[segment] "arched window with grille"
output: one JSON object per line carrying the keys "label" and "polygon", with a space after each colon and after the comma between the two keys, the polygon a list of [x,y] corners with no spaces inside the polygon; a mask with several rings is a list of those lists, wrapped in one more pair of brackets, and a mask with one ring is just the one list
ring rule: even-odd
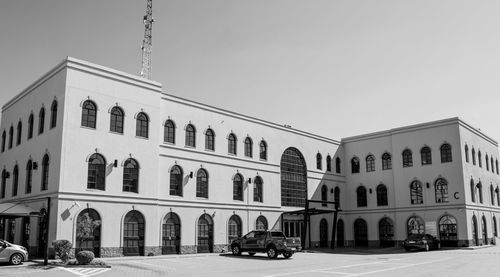
{"label": "arched window with grille", "polygon": [[305,207],[305,200],[307,196],[307,169],[305,161],[302,154],[298,149],[289,146],[283,153],[280,160],[281,188],[281,206],[301,207]]}
{"label": "arched window with grille", "polygon": [[4,152],[5,151],[6,139],[6,134],[5,129],[2,134],[2,141],[1,152]]}
{"label": "arched window with grille", "polygon": [[17,196],[18,192],[19,182],[19,172],[18,165],[16,164],[13,170],[13,181],[12,192],[12,196]]}
{"label": "arched window with grille", "polygon": [[388,204],[387,187],[383,184],[379,184],[376,189],[377,197],[377,206],[387,206]]}
{"label": "arched window with grille", "polygon": [[171,168],[170,173],[170,195],[181,196],[183,195],[183,172],[181,167],[177,165],[175,165]]}
{"label": "arched window with grille", "polygon": [[20,120],[17,125],[17,130],[16,145],[20,145],[21,144],[22,128],[22,123]]}
{"label": "arched window with grille", "polygon": [[383,217],[379,222],[379,234],[380,246],[383,247],[393,247],[394,245],[394,226],[391,220],[387,217]]}
{"label": "arched window with grille", "polygon": [[45,114],[45,108],[43,107],[40,109],[39,116],[38,134],[42,134],[44,131]]}
{"label": "arched window with grille", "polygon": [[237,146],[236,142],[237,142],[236,136],[232,133],[231,132],[228,136],[228,153],[231,154],[236,155],[237,153]]}
{"label": "arched window with grille", "polygon": [[356,191],[357,197],[357,206],[360,207],[366,207],[367,205],[367,192],[365,187],[363,186],[359,186]]}
{"label": "arched window with grille", "polygon": [[123,174],[123,191],[126,192],[131,192],[138,193],[139,171],[139,165],[137,161],[134,159],[130,158],[125,161],[124,165]]}
{"label": "arched window with grille", "polygon": [[318,170],[322,170],[322,155],[319,153],[317,153],[316,158],[316,162],[317,168]]}
{"label": "arched window with grille", "polygon": [[164,142],[175,144],[175,127],[176,129],[175,123],[171,120],[167,120],[164,125]]}
{"label": "arched window with grille", "polygon": [[495,167],[497,176],[498,175],[500,174],[499,171],[498,161],[496,158],[495,163]]}
{"label": "arched window with grille", "polygon": [[323,185],[321,189],[321,200],[323,201],[322,206],[327,206],[326,200],[327,202],[328,200],[328,189],[326,185]]}
{"label": "arched window with grille", "polygon": [[28,120],[28,131],[27,138],[28,140],[32,138],[33,137],[34,123],[34,117],[33,113],[31,113]]}
{"label": "arched window with grille", "polygon": [[0,198],[5,198],[6,186],[7,172],[4,168],[2,171],[1,182],[1,187]]}
{"label": "arched window with grille", "polygon": [[411,150],[407,149],[402,152],[403,167],[412,167],[413,165],[412,153]]}
{"label": "arched window with grille", "polygon": [[392,163],[391,154],[387,153],[384,153],[382,156],[382,170],[387,170],[392,169]]}
{"label": "arched window with grille", "polygon": [[449,215],[445,215],[440,218],[439,223],[439,237],[442,246],[453,247],[459,246],[458,245],[457,226],[457,222],[455,218],[453,216]]}
{"label": "arched window with grille", "polygon": [[113,107],[110,113],[110,131],[118,133],[123,134],[124,124],[124,114],[123,110],[120,107],[117,106]]}
{"label": "arched window with grille", "polygon": [[495,205],[495,197],[494,188],[492,184],[490,186],[490,195],[491,205]]}
{"label": "arched window with grille", "polygon": [[471,200],[471,201],[475,203],[476,201],[476,194],[475,196],[476,189],[474,181],[471,178],[470,184]]}
{"label": "arched window with grille", "polygon": [[215,134],[213,130],[209,128],[209,129],[206,130],[205,135],[205,149],[208,150],[214,151],[215,149]]}
{"label": "arched window with grille", "polygon": [[242,236],[242,222],[239,216],[235,215],[232,215],[229,220],[228,223],[228,243],[231,244],[231,242],[235,239]]}
{"label": "arched window with grille", "polygon": [[440,147],[441,155],[441,162],[443,163],[452,162],[452,156],[451,147],[447,142]]}
{"label": "arched window with grille", "polygon": [[492,223],[494,235],[496,237],[498,236],[497,221],[495,216],[493,216]]}
{"label": "arched window with grille", "polygon": [[478,164],[481,169],[482,167],[482,157],[480,149],[478,152]]}
{"label": "arched window with grille", "polygon": [[243,196],[243,178],[240,174],[236,174],[233,179],[233,200],[236,200],[243,201],[244,197]]}
{"label": "arched window with grille", "polygon": [[448,203],[448,183],[445,179],[441,178],[440,178],[436,180],[435,185],[435,197],[436,203]]}
{"label": "arched window with grille", "polygon": [[149,132],[149,119],[147,115],[145,113],[141,112],[137,115],[136,120],[136,136],[139,137],[148,138]]}
{"label": "arched window with grille", "polygon": [[375,157],[372,155],[368,155],[366,158],[366,170],[367,172],[371,172],[375,171]]}
{"label": "arched window with grille", "polygon": [[97,109],[95,103],[89,100],[86,100],[82,105],[82,115],[81,126],[86,127],[92,128],[96,128]]}
{"label": "arched window with grille", "polygon": [[132,210],[127,213],[124,219],[123,234],[123,256],[144,256],[145,236],[145,221],[144,217],[141,213],[136,210]]}
{"label": "arched window with grille", "polygon": [[421,164],[424,165],[428,165],[432,164],[432,156],[430,147],[426,146],[423,146],[421,150]]}
{"label": "arched window with grille", "polygon": [[360,163],[358,158],[357,157],[353,157],[351,160],[351,172],[354,173],[359,173],[360,171]]}
{"label": "arched window with grille", "polygon": [[9,141],[8,148],[11,149],[13,145],[14,129],[12,125],[9,130]]}
{"label": "arched window with grille", "polygon": [[53,100],[51,107],[50,127],[51,129],[55,127],[56,127],[57,121],[57,116],[58,104],[56,100]]}
{"label": "arched window with grille", "polygon": [[93,153],[90,157],[88,161],[88,171],[87,188],[90,189],[105,190],[105,186],[106,162],[105,158],[101,155],[97,153]]}
{"label": "arched window with grille", "polygon": [[471,152],[472,156],[472,161],[473,165],[476,165],[476,159],[475,150],[473,147]]}
{"label": "arched window with grille", "polygon": [[425,232],[425,226],[424,222],[422,218],[418,216],[413,216],[409,218],[407,222],[407,232],[408,236],[412,235],[413,234],[424,234]]}
{"label": "arched window with grille", "polygon": [[340,174],[341,172],[341,159],[338,157],[336,157],[335,162],[336,173]]}
{"label": "arched window with grille", "polygon": [[251,138],[250,137],[246,137],[244,143],[244,155],[247,157],[253,157],[253,142]]}
{"label": "arched window with grille", "polygon": [[32,183],[33,165],[33,164],[31,160],[32,159],[28,160],[26,167],[26,173],[25,188],[25,192],[26,194],[30,194],[32,190]]}
{"label": "arched window with grille", "polygon": [[489,159],[488,154],[485,154],[485,160],[486,170],[489,171]]}
{"label": "arched window with grille", "polygon": [[330,172],[331,170],[331,156],[329,155],[327,155],[326,160],[326,170]]}
{"label": "arched window with grille", "polygon": [[334,192],[334,201],[337,205],[338,206],[340,207],[340,189],[339,187],[335,187]]}
{"label": "arched window with grille", "polygon": [[189,124],[186,126],[185,137],[185,145],[188,146],[192,147],[196,147],[196,131],[195,127],[191,124]]}
{"label": "arched window with grille", "polygon": [[200,168],[197,173],[196,186],[196,197],[204,198],[208,199],[208,194],[209,190],[208,189],[209,184],[208,181],[208,174],[206,170],[202,168]]}
{"label": "arched window with grille", "polygon": [[468,164],[469,162],[469,149],[467,143],[464,148],[465,154],[465,159]]}
{"label": "arched window with grille", "polygon": [[481,203],[482,205],[483,201],[483,197],[482,184],[480,181],[477,185],[479,199],[479,203]]}
{"label": "arched window with grille", "polygon": [[260,176],[256,176],[254,179],[254,201],[257,202],[263,202],[263,181],[261,177]]}
{"label": "arched window with grille", "polygon": [[49,158],[48,154],[45,154],[42,160],[42,169],[41,190],[43,191],[48,189],[49,177]]}
{"label": "arched window with grille", "polygon": [[264,216],[260,215],[256,220],[256,230],[267,230],[268,228],[268,222],[266,218]]}
{"label": "arched window with grille", "polygon": [[494,160],[492,155],[490,158],[491,169],[492,173],[495,173],[494,164]]}
{"label": "arched window with grille", "polygon": [[417,180],[414,181],[410,183],[410,194],[411,204],[423,204],[423,190],[421,182]]}
{"label": "arched window with grille", "polygon": [[260,158],[262,160],[267,160],[267,144],[263,139],[260,143],[259,159]]}
{"label": "arched window with grille", "polygon": [[495,188],[495,193],[497,202],[497,206],[500,206],[500,190],[498,186]]}

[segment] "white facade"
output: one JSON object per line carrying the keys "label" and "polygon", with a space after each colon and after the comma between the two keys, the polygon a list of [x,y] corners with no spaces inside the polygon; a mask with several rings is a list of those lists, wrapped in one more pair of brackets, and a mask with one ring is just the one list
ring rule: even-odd
{"label": "white facade", "polygon": [[[2,107],[1,133],[5,131],[5,148],[0,155],[0,165],[10,178],[3,178],[1,203],[24,204],[37,211],[47,207],[47,197],[51,198],[49,240],[66,239],[84,248],[77,236],[79,218],[86,213],[97,213],[101,224],[93,235],[95,251],[101,256],[142,255],[178,252],[223,251],[229,242],[231,233],[243,233],[258,228],[256,219],[265,217],[268,228],[282,229],[289,235],[300,235],[301,216],[282,214],[304,208],[284,205],[283,179],[287,179],[282,163],[285,152],[289,150],[304,158],[306,181],[302,191],[306,190],[308,199],[335,201],[335,191],[340,191],[340,215],[344,228],[339,237],[345,246],[366,244],[379,247],[379,220],[387,216],[394,229],[390,241],[396,243],[406,238],[408,218],[415,215],[425,220],[427,231],[439,230],[439,219],[446,214],[455,217],[458,230],[457,244],[486,243],[480,239],[473,241],[472,219],[474,214],[480,231],[483,214],[486,219],[488,241],[496,231],[491,222],[500,210],[498,199],[492,204],[489,195],[491,185],[496,189],[499,182],[498,170],[491,165],[485,170],[485,155],[498,161],[498,143],[459,119],[455,118],[343,139],[338,141],[163,93],[161,84],[73,58],[68,58]],[[28,246],[36,254],[41,235],[37,217],[4,220],[0,236]],[[307,246],[331,245],[333,217],[331,213],[311,217]],[[124,191],[124,172],[130,159],[135,160],[139,166],[137,192]],[[105,159],[105,175],[103,187],[95,187],[89,170],[97,155]],[[440,177],[448,182],[447,202],[435,203],[434,183]],[[411,204],[409,186],[416,179],[424,185],[422,204]],[[88,100],[96,106],[95,126],[84,126],[82,113]],[[112,109],[118,106],[123,113],[123,132],[110,131]],[[197,197],[197,177],[200,170],[208,174],[208,197]],[[482,169],[465,160],[465,144],[482,154]],[[172,195],[172,172],[174,168],[182,169],[181,195]],[[475,186],[482,183],[483,203],[472,202],[470,184],[472,178]],[[387,189],[387,205],[377,205],[376,187],[383,183]],[[432,150],[432,164],[421,166],[420,149],[426,145]],[[42,190],[42,161],[45,154],[49,157],[47,190]],[[28,160],[37,163],[38,169],[32,171],[32,192],[26,193]],[[367,207],[358,207],[356,189],[360,186],[367,188]],[[175,124],[175,142],[165,141],[165,125],[168,119]],[[445,143],[451,146],[451,162],[441,163],[439,147]],[[360,217],[367,222],[367,238],[361,238],[353,223]],[[236,175],[243,179],[242,199],[235,200],[233,184]],[[413,151],[413,167],[402,167],[402,152],[406,149]],[[147,135],[136,134],[138,118],[147,115]],[[195,146],[188,146],[185,137],[189,123],[195,128]],[[392,169],[382,170],[381,158],[384,153],[391,153]],[[214,150],[207,149],[205,141],[208,128],[214,132]],[[39,111],[45,106],[45,131],[39,135]],[[365,159],[371,153],[375,158],[375,170],[367,173]],[[27,140],[28,117],[34,113],[34,135]],[[14,184],[13,167],[19,167],[18,194],[13,196]],[[352,173],[350,160],[357,156],[360,161],[360,173]],[[236,137],[236,154],[229,153],[228,142],[231,133]],[[262,180],[262,196],[253,198],[257,179]],[[245,151],[245,138],[250,138],[253,146],[251,158]],[[51,105],[57,101],[57,121],[51,122]],[[17,123],[22,122],[21,143],[17,145]],[[333,205],[310,204],[316,208],[333,211]],[[262,141],[267,145],[265,158],[261,158],[259,146]],[[11,125],[13,129],[13,147],[9,147]],[[201,238],[209,239],[210,248],[199,247],[207,242]],[[317,164],[317,154],[321,154],[321,170]],[[327,169],[326,158],[331,158],[331,168]],[[213,224],[205,231],[205,220]],[[326,228],[319,228],[322,218]],[[177,214],[177,222],[169,217]],[[176,249],[167,248],[172,242]]]}

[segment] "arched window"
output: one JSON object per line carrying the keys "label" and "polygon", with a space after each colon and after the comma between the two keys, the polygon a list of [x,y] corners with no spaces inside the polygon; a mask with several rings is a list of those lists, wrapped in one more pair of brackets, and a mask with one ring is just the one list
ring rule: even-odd
{"label": "arched window", "polygon": [[93,101],[87,100],[83,103],[82,108],[82,115],[81,126],[86,127],[92,128],[96,128],[96,124],[97,110],[96,106]]}
{"label": "arched window", "polygon": [[22,127],[22,123],[20,120],[17,125],[17,132],[16,145],[20,145],[21,143]]}
{"label": "arched window", "polygon": [[384,153],[382,156],[382,170],[387,170],[392,169],[392,162],[391,155],[388,153]]}
{"label": "arched window", "polygon": [[436,180],[435,185],[435,195],[436,203],[448,203],[448,183],[445,179],[441,178],[440,178]]}
{"label": "arched window", "polygon": [[196,131],[195,127],[191,124],[188,124],[186,127],[185,140],[185,145],[188,146],[192,147],[196,147]]}
{"label": "arched window", "polygon": [[479,201],[482,205],[483,201],[482,184],[480,181],[477,185],[479,200]]}
{"label": "arched window", "polygon": [[260,153],[259,155],[261,160],[267,160],[267,145],[265,141],[263,139],[260,143]]}
{"label": "arched window", "polygon": [[407,149],[402,152],[403,166],[404,167],[412,167],[413,165],[412,154],[411,150]]}
{"label": "arched window", "polygon": [[4,152],[5,151],[6,139],[6,134],[5,129],[2,134],[2,141],[1,152]]}
{"label": "arched window", "polygon": [[1,183],[1,187],[0,198],[5,198],[6,184],[7,175],[7,171],[4,169],[2,170]]}
{"label": "arched window", "polygon": [[377,195],[377,206],[387,206],[388,204],[387,187],[383,184],[379,184],[376,189]]}
{"label": "arched window", "polygon": [[389,218],[385,217],[383,217],[379,222],[379,234],[380,246],[383,247],[390,247],[394,246],[394,240],[393,242],[394,234],[394,227],[392,222]]}
{"label": "arched window", "polygon": [[28,160],[26,168],[26,178],[25,193],[27,194],[31,193],[32,189],[32,178],[33,164],[31,160]]}
{"label": "arched window", "polygon": [[175,125],[173,121],[172,120],[168,120],[165,122],[164,129],[164,141],[168,143],[175,144]]}
{"label": "arched window", "polygon": [[445,143],[440,147],[441,155],[441,162],[444,163],[448,162],[452,162],[452,156],[451,147],[449,144]]}
{"label": "arched window", "polygon": [[476,161],[475,150],[473,147],[471,152],[472,154],[472,161],[473,165],[476,165]]}
{"label": "arched window", "polygon": [[12,125],[9,130],[9,146],[8,146],[10,150],[12,148],[13,144],[14,129]]}
{"label": "arched window", "polygon": [[95,153],[89,158],[88,165],[88,175],[87,188],[92,189],[105,190],[105,181],[106,167],[106,163],[105,159],[102,155]]}
{"label": "arched window", "polygon": [[356,191],[357,195],[357,206],[360,207],[366,207],[367,205],[367,192],[365,187],[363,186],[359,186]]}
{"label": "arched window", "polygon": [[197,253],[213,253],[213,220],[209,215],[205,213],[198,219],[198,226],[197,249]]}
{"label": "arched window", "polygon": [[493,185],[491,183],[490,188],[490,195],[491,205],[495,205],[495,198]]}
{"label": "arched window", "polygon": [[148,116],[145,113],[141,112],[137,115],[136,120],[136,136],[139,137],[148,138],[149,122]]}
{"label": "arched window", "polygon": [[325,170],[330,171],[331,171],[331,156],[329,155],[327,155],[326,160],[326,165],[327,169]]}
{"label": "arched window", "polygon": [[253,142],[251,138],[250,137],[246,137],[244,143],[244,155],[247,157],[253,157]]}
{"label": "arched window", "polygon": [[123,134],[124,122],[124,115],[123,111],[120,107],[116,106],[112,108],[110,115],[110,131],[118,133]]}
{"label": "arched window", "polygon": [[263,202],[263,181],[261,177],[260,176],[256,176],[254,179],[254,201],[257,202]]}
{"label": "arched window", "polygon": [[42,160],[42,175],[41,186],[41,190],[43,191],[48,189],[49,177],[49,156],[46,154],[45,154]]}
{"label": "arched window", "polygon": [[295,148],[290,147],[285,150],[281,157],[280,165],[281,181],[281,206],[304,207],[305,205],[305,200],[307,196],[307,170],[305,161],[302,154]]}
{"label": "arched window", "polygon": [[351,160],[351,172],[354,173],[359,173],[360,171],[360,166],[359,159],[357,157],[353,157]]}
{"label": "arched window", "polygon": [[236,137],[232,132],[228,137],[228,153],[236,155],[237,153]]}
{"label": "arched window", "polygon": [[233,200],[236,200],[243,201],[243,178],[240,174],[236,174],[233,179]]}
{"label": "arched window", "polygon": [[470,183],[471,197],[471,201],[475,203],[476,202],[476,198],[475,194],[476,188],[473,180],[471,179]]}
{"label": "arched window", "polygon": [[441,241],[442,246],[449,246],[454,247],[458,246],[457,226],[457,222],[455,218],[453,216],[449,215],[445,215],[440,218],[439,223],[439,238]]}
{"label": "arched window", "polygon": [[209,129],[206,130],[205,135],[205,148],[206,150],[210,150],[214,151],[215,149],[215,142],[214,144],[215,135],[213,130],[209,128]]}
{"label": "arched window", "polygon": [[51,129],[55,127],[56,127],[57,121],[57,114],[58,104],[56,100],[55,99],[52,103],[51,108],[50,127]]}
{"label": "arched window", "polygon": [[183,172],[180,166],[175,165],[171,168],[170,173],[170,195],[182,196],[183,194]]}
{"label": "arched window", "polygon": [[145,222],[144,217],[139,211],[134,210],[128,212],[125,217],[123,231],[124,229],[123,240],[123,256],[144,256],[144,252]]}
{"label": "arched window", "polygon": [[497,176],[499,174],[499,170],[498,161],[496,158],[495,163],[495,167]]}
{"label": "arched window", "polygon": [[356,247],[359,246],[368,246],[368,232],[367,225],[366,221],[360,218],[359,218],[355,220],[354,225],[354,243]]}
{"label": "arched window", "polygon": [[486,170],[489,171],[489,159],[488,154],[485,154],[485,158]]}
{"label": "arched window", "polygon": [[409,218],[407,222],[407,232],[408,236],[414,234],[424,234],[425,232],[425,228],[424,221],[418,216],[413,216]]}
{"label": "arched window", "polygon": [[484,215],[483,214],[482,221],[482,232],[483,244],[489,244],[488,238],[487,227],[486,219]]}
{"label": "arched window", "polygon": [[494,236],[496,237],[498,236],[497,221],[495,216],[494,215],[492,221]]}
{"label": "arched window", "polygon": [[335,163],[336,173],[340,174],[341,172],[341,161],[339,157],[338,156],[335,160]]}
{"label": "arched window", "polygon": [[327,202],[328,200],[328,189],[326,185],[323,185],[321,189],[321,200],[325,202],[322,203],[322,206],[327,206],[326,200]]}
{"label": "arched window", "polygon": [[465,158],[467,163],[469,163],[469,150],[468,145],[465,145],[464,149],[465,153]]}
{"label": "arched window", "polygon": [[125,161],[124,165],[123,174],[123,191],[126,192],[131,192],[138,193],[139,170],[139,165],[135,159],[130,158]]}
{"label": "arched window", "polygon": [[179,216],[173,212],[169,212],[163,219],[162,234],[162,254],[180,254],[181,226]]}
{"label": "arched window", "polygon": [[197,173],[196,186],[196,197],[204,198],[208,198],[208,174],[206,170],[202,168],[200,168]]}
{"label": "arched window", "polygon": [[336,236],[337,243],[337,247],[343,247],[345,243],[344,238],[345,238],[344,233],[344,223],[342,219],[339,219],[337,223],[337,228],[336,232],[337,238]]}
{"label": "arched window", "polygon": [[44,131],[45,114],[45,110],[43,106],[40,110],[39,115],[39,125],[38,134],[42,134]]}
{"label": "arched window", "polygon": [[323,217],[320,221],[319,228],[319,240],[320,238],[319,246],[322,247],[327,247],[328,245],[328,223],[326,219],[324,218]]}
{"label": "arched window", "polygon": [[432,164],[432,158],[431,151],[430,147],[429,147],[426,146],[421,149],[421,164],[423,165],[427,165]]}
{"label": "arched window", "polygon": [[494,163],[493,156],[491,156],[490,159],[491,169],[492,173],[495,173],[494,167]]}
{"label": "arched window", "polygon": [[411,204],[423,204],[423,190],[421,182],[416,180],[416,181],[411,182],[410,187],[410,192]]}
{"label": "arched window", "polygon": [[19,170],[17,165],[16,164],[13,170],[13,183],[12,192],[12,196],[17,196],[18,192],[19,180]]}
{"label": "arched window", "polygon": [[366,158],[366,171],[369,172],[375,171],[375,159],[373,155],[368,155]]}
{"label": "arched window", "polygon": [[322,170],[322,155],[319,153],[317,153],[316,158],[317,169],[320,170]]}
{"label": "arched window", "polygon": [[231,244],[231,242],[235,239],[242,236],[242,222],[239,216],[235,215],[232,215],[229,220],[228,223],[228,243]]}
{"label": "arched window", "polygon": [[478,152],[478,164],[481,169],[482,167],[482,157],[480,149]]}
{"label": "arched window", "polygon": [[334,202],[338,205],[336,206],[340,206],[340,189],[339,187],[335,187],[334,192]]}
{"label": "arched window", "polygon": [[268,224],[267,219],[263,216],[262,215],[258,217],[256,221],[256,230],[267,230],[268,228]]}
{"label": "arched window", "polygon": [[84,251],[84,250],[93,252],[96,257],[100,257],[100,247],[101,229],[102,223],[101,218],[97,211],[93,209],[87,208],[80,212],[77,218],[76,231],[76,239],[75,252]]}
{"label": "arched window", "polygon": [[495,190],[496,197],[497,201],[497,205],[500,206],[500,190],[498,186],[497,186]]}
{"label": "arched window", "polygon": [[33,137],[34,123],[34,117],[33,113],[31,113],[28,120],[28,140],[32,138]]}

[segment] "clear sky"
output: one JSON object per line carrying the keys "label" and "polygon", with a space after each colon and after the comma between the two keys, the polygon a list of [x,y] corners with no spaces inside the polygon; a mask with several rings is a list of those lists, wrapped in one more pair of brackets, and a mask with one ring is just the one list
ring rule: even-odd
{"label": "clear sky", "polygon": [[[496,0],[411,0],[153,0],[153,79],[163,84],[164,92],[308,131],[334,139],[418,123],[458,116],[500,141],[500,1]],[[144,31],[142,20],[146,7],[146,0],[0,0],[0,101],[2,105],[66,57],[70,56],[134,74],[140,72],[141,60],[140,46]]]}

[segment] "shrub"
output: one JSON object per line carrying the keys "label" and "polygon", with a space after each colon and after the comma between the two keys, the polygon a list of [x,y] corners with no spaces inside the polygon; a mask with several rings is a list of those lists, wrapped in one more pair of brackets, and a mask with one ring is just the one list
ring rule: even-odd
{"label": "shrub", "polygon": [[67,240],[57,240],[53,242],[53,246],[57,257],[59,257],[63,263],[65,263],[69,260],[70,256],[70,252],[72,248],[72,243]]}
{"label": "shrub", "polygon": [[89,251],[81,251],[76,254],[76,258],[81,265],[88,265],[94,258],[95,257],[93,252]]}

